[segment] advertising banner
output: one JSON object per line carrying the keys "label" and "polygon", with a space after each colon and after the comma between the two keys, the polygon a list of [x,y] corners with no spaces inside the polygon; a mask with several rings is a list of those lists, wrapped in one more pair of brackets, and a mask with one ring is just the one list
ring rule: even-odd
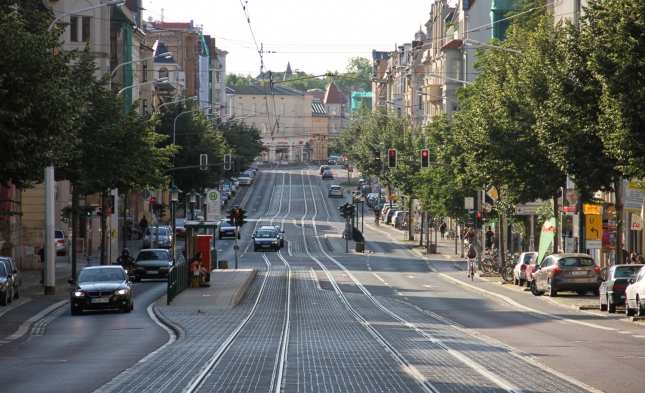
{"label": "advertising banner", "polygon": [[552,243],[554,239],[557,232],[558,225],[558,220],[554,217],[546,220],[542,227],[538,251],[538,258],[537,260],[541,262]]}
{"label": "advertising banner", "polygon": [[643,203],[645,196],[644,192],[645,190],[645,182],[636,180],[630,180],[627,185],[624,200],[624,212],[629,213],[635,213],[640,214]]}

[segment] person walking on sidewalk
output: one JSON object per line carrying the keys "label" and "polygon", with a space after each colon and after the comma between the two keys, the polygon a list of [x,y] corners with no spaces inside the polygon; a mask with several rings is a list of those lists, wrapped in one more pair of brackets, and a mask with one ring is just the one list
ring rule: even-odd
{"label": "person walking on sidewalk", "polygon": [[142,235],[142,237],[146,235],[146,231],[148,226],[148,222],[145,215],[144,215],[140,221],[139,223],[139,227],[141,231]]}
{"label": "person walking on sidewalk", "polygon": [[467,269],[468,277],[472,277],[471,276],[472,273],[473,277],[476,272],[476,264],[477,252],[473,244],[469,244],[467,252]]}
{"label": "person walking on sidewalk", "polygon": [[445,234],[447,227],[446,223],[444,222],[443,222],[440,227],[441,240],[444,240]]}
{"label": "person walking on sidewalk", "polygon": [[491,249],[494,241],[494,233],[492,230],[491,226],[488,226],[487,231],[485,234],[486,249]]}
{"label": "person walking on sidewalk", "polygon": [[45,253],[44,244],[43,244],[37,254],[38,256],[38,262],[40,263],[40,267],[39,269],[41,274],[40,285],[44,285],[44,273],[45,257]]}

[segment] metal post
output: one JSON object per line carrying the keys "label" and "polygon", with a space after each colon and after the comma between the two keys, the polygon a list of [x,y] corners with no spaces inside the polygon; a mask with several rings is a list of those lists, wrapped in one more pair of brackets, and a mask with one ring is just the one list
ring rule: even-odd
{"label": "metal post", "polygon": [[531,215],[530,218],[530,242],[529,251],[533,252],[534,250],[535,252],[534,243],[534,215]]}
{"label": "metal post", "polygon": [[235,238],[235,269],[238,269],[238,263],[239,247],[239,243],[237,233],[238,235],[239,230],[239,226],[236,225]]}
{"label": "metal post", "polygon": [[[481,266],[481,249],[477,247],[477,239],[480,237],[478,236],[481,232],[478,225],[477,224],[477,217],[475,213],[475,220],[474,218],[475,228],[475,238],[474,242],[475,242],[474,246],[477,251],[477,265],[479,269]],[[476,211],[480,211],[481,209],[481,204],[483,203],[482,198],[483,191],[481,190],[477,190],[476,195],[476,205],[475,205],[477,209]]]}
{"label": "metal post", "polygon": [[361,202],[361,233],[363,233],[364,229],[364,202],[365,201]]}
{"label": "metal post", "polygon": [[46,205],[44,221],[45,226],[44,237],[44,249],[45,253],[44,274],[44,295],[55,295],[55,260],[56,256],[54,238],[54,202],[54,187],[55,183],[53,166],[45,169],[45,207]]}
{"label": "metal post", "polygon": [[176,202],[172,200],[171,204],[172,214],[172,229],[173,233],[172,240],[172,247],[173,251],[172,258],[174,264],[176,260],[176,239],[177,235],[176,230]]}
{"label": "metal post", "polygon": [[[154,243],[153,248],[157,248],[159,247],[158,243],[159,229],[159,210],[156,210],[155,214],[156,228],[156,232],[154,238]],[[157,190],[157,197],[156,204],[162,203],[163,202],[162,198],[161,189]]]}
{"label": "metal post", "polygon": [[346,218],[345,227],[345,231],[346,249],[346,253],[348,253],[348,236],[349,218]]}

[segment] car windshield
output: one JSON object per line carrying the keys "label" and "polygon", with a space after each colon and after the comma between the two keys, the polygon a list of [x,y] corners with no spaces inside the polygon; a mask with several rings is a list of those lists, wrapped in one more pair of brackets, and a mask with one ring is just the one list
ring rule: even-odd
{"label": "car windshield", "polygon": [[[153,234],[153,235],[157,234],[157,228],[148,228],[147,235]],[[158,232],[160,236],[164,236],[167,234],[166,229],[167,228],[159,228]]]}
{"label": "car windshield", "polygon": [[239,176],[241,178],[248,178],[249,176],[249,174],[246,174],[244,173]]}
{"label": "car windshield", "polygon": [[333,190],[340,190],[340,187],[338,186],[331,186],[330,189]]}
{"label": "car windshield", "polygon": [[256,236],[256,238],[275,238],[275,232],[274,232],[266,230],[262,231],[259,231]]}
{"label": "car windshield", "polygon": [[232,228],[233,226],[227,222],[225,221],[221,221],[220,226],[221,227],[230,227]]}
{"label": "car windshield", "polygon": [[332,172],[328,170],[324,171],[324,174],[331,174]]}
{"label": "car windshield", "polygon": [[616,278],[628,278],[635,277],[635,276],[638,272],[642,266],[621,266],[616,268],[614,276]]}
{"label": "car windshield", "polygon": [[95,269],[83,270],[79,273],[78,280],[79,283],[90,282],[116,282],[125,280],[125,276],[123,270],[118,268],[106,268],[102,269]]}
{"label": "car windshield", "polygon": [[64,238],[64,234],[63,231],[59,230],[55,230],[55,238],[58,239]]}
{"label": "car windshield", "polygon": [[148,260],[163,260],[170,261],[169,253],[166,251],[141,251],[137,257],[137,261]]}
{"label": "car windshield", "polygon": [[591,266],[595,265],[593,259],[589,258],[579,257],[566,257],[568,258],[563,258],[557,261],[560,266],[567,267]]}
{"label": "car windshield", "polygon": [[183,219],[177,219],[176,222],[176,226],[179,227],[184,227],[185,220]]}
{"label": "car windshield", "polygon": [[4,277],[7,276],[6,270],[5,269],[5,265],[2,263],[0,263],[0,276]]}

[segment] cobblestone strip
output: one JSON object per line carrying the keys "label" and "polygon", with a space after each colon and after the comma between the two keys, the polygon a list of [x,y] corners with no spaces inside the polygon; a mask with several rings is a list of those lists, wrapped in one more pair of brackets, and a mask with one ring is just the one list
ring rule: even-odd
{"label": "cobblestone strip", "polygon": [[291,330],[283,392],[367,392],[419,392],[423,391],[414,379],[409,376],[393,358],[356,319],[343,304],[336,293],[317,289],[315,278],[311,269],[293,266],[294,290]]}
{"label": "cobblestone strip", "polygon": [[253,316],[242,330],[226,353],[209,374],[197,391],[204,392],[266,392],[271,384],[283,328],[288,278],[288,269],[283,265],[272,264],[272,269],[265,288],[263,295]]}
{"label": "cobblestone strip", "polygon": [[588,392],[583,387],[540,368],[535,367],[532,363],[526,360],[520,352],[491,339],[483,339],[467,333],[464,329],[456,329],[454,325],[441,317],[435,318],[407,303],[394,299],[378,297],[378,299],[386,308],[449,347],[477,363],[490,369],[504,370],[502,377],[524,391],[556,392]]}
{"label": "cobblestone strip", "polygon": [[266,271],[259,271],[242,298],[236,307],[224,308],[210,307],[206,305],[207,298],[203,305],[198,304],[190,307],[161,306],[157,309],[169,320],[183,329],[185,333],[185,338],[178,341],[140,368],[134,371],[125,382],[115,387],[111,392],[122,392],[126,393],[135,392],[180,392],[219,348],[223,342],[250,312],[254,304],[266,275]]}

